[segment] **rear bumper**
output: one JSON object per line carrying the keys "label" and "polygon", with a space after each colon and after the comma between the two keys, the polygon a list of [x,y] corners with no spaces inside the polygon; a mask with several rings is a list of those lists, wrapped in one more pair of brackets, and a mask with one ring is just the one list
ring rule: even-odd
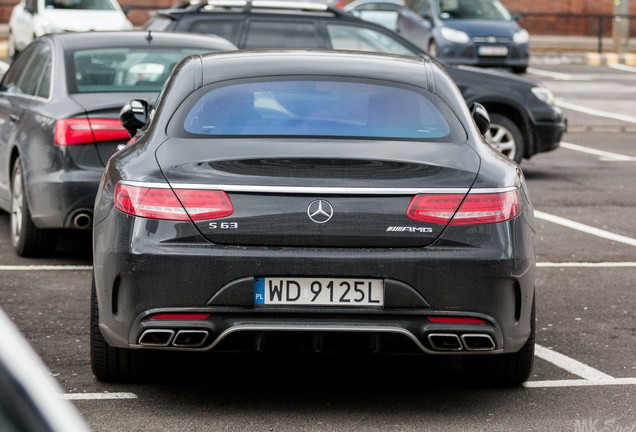
{"label": "rear bumper", "polygon": [[[505,223],[484,226],[472,233],[473,245],[462,245],[455,240],[467,235],[450,229],[436,247],[395,249],[248,247],[219,246],[206,241],[192,224],[134,218],[112,210],[106,219],[94,227],[94,264],[101,329],[108,344],[116,347],[244,351],[259,351],[281,335],[288,342],[299,335],[301,350],[328,351],[336,340],[347,334],[345,346],[355,339],[364,341],[365,349],[378,352],[469,353],[468,345],[462,341],[462,335],[483,334],[492,339],[492,349],[477,352],[517,352],[530,335],[530,313],[534,287],[534,234],[522,216]],[[314,276],[382,278],[385,282],[385,306],[380,309],[358,309],[335,307],[254,306],[254,276]],[[447,351],[434,348],[430,334],[457,334],[460,349]],[[431,323],[427,316],[479,317],[485,323],[478,325]],[[210,314],[207,318],[194,320],[152,320],[150,316],[159,313],[192,312]],[[206,337],[189,346],[180,339],[174,343],[180,330],[194,331],[195,338]],[[149,330],[158,330],[158,344],[146,343],[153,340],[142,336]],[[515,245],[502,247],[502,240],[509,235],[516,239]]]}
{"label": "rear bumper", "polygon": [[88,214],[92,220],[93,209],[97,191],[103,172],[103,168],[93,169],[63,170],[34,175],[29,179],[28,188],[29,205],[35,225],[42,229],[80,228],[73,223],[74,217],[80,214]]}

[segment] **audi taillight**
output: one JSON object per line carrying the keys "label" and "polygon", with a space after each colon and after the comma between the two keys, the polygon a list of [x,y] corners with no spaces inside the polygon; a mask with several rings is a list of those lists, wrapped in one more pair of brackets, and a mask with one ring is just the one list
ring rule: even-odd
{"label": "audi taillight", "polygon": [[182,221],[192,220],[197,221],[224,217],[233,214],[233,206],[225,191],[211,190],[199,190],[163,188],[141,187],[118,183],[115,188],[114,199],[116,208],[125,213],[146,218]]}
{"label": "audi taillight", "polygon": [[55,127],[54,138],[54,143],[59,146],[68,146],[88,144],[96,142],[113,141],[120,141],[130,139],[129,133],[123,127],[119,119],[101,118],[69,118],[56,121]]}
{"label": "audi taillight", "polygon": [[412,199],[407,211],[408,217],[417,221],[452,226],[486,224],[507,221],[519,215],[521,211],[520,199],[518,190],[498,193],[477,193],[465,195],[461,194],[418,194]]}

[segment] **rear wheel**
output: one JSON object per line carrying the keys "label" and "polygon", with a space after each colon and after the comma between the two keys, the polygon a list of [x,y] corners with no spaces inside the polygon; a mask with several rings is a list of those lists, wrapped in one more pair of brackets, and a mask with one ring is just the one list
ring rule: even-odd
{"label": "rear wheel", "polygon": [[525,148],[523,136],[518,126],[509,118],[497,113],[493,113],[489,115],[491,120],[490,129],[484,136],[491,145],[517,163],[520,164],[523,158]]}
{"label": "rear wheel", "polygon": [[13,166],[11,181],[11,204],[10,219],[11,239],[15,251],[19,256],[28,257],[40,256],[52,253],[55,248],[57,237],[57,232],[53,230],[40,229],[33,223],[25,191],[23,170],[21,159],[17,158]]}
{"label": "rear wheel", "polygon": [[91,292],[90,331],[90,357],[92,370],[97,379],[104,382],[119,382],[132,381],[143,377],[146,370],[146,352],[133,350],[111,347],[105,340],[99,327],[99,313],[96,295],[96,289],[95,280],[93,276]]}
{"label": "rear wheel", "polygon": [[513,353],[493,355],[484,355],[466,356],[462,357],[462,367],[464,372],[467,376],[475,381],[488,384],[512,386],[521,384],[529,378],[533,368],[535,337],[535,301],[533,297],[531,316],[531,330],[529,338],[520,351]]}

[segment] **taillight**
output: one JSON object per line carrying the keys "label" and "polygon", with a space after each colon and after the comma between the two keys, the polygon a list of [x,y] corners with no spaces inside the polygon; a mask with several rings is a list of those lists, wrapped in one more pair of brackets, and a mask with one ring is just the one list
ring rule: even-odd
{"label": "taillight", "polygon": [[147,218],[182,221],[195,220],[205,220],[228,216],[233,213],[233,206],[225,191],[211,190],[194,190],[162,188],[139,187],[118,183],[115,188],[114,197],[115,206],[121,211],[132,215]]}
{"label": "taillight", "polygon": [[500,222],[512,219],[520,214],[521,208],[518,190],[500,193],[478,193],[465,195],[461,194],[418,194],[412,199],[407,211],[408,217],[417,221],[452,226],[486,224]]}
{"label": "taillight", "polygon": [[128,140],[130,137],[128,132],[123,127],[119,119],[101,118],[69,118],[56,121],[54,139],[55,144],[61,146],[67,146],[87,144],[96,142]]}

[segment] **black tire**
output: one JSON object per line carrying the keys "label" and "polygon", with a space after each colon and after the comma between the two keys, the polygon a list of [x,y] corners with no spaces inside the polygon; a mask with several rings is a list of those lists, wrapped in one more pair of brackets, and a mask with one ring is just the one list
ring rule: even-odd
{"label": "black tire", "polygon": [[535,306],[535,301],[533,297],[531,316],[531,330],[530,335],[527,341],[521,349],[515,353],[492,355],[484,355],[462,356],[462,366],[464,374],[471,380],[477,383],[505,386],[514,386],[519,385],[526,381],[530,376],[533,368],[534,357],[536,317]]}
{"label": "black tire", "polygon": [[527,72],[527,66],[521,66],[517,67],[513,67],[511,68],[513,73],[518,74],[522,74]]}
{"label": "black tire", "polygon": [[97,301],[95,280],[93,276],[91,291],[90,330],[90,356],[92,372],[99,381],[106,382],[130,382],[139,380],[146,377],[147,369],[146,353],[141,351],[111,347],[105,340],[99,328],[99,311]]}
{"label": "black tire", "polygon": [[495,148],[513,160],[518,164],[521,164],[525,150],[525,141],[520,129],[509,117],[496,113],[490,113],[491,126],[489,131],[486,135],[487,141]]}
{"label": "black tire", "polygon": [[57,232],[54,230],[37,228],[32,220],[24,185],[24,177],[21,159],[18,157],[13,164],[11,180],[11,199],[10,222],[11,238],[14,249],[17,255],[24,257],[35,257],[49,255],[54,251],[57,239]]}

